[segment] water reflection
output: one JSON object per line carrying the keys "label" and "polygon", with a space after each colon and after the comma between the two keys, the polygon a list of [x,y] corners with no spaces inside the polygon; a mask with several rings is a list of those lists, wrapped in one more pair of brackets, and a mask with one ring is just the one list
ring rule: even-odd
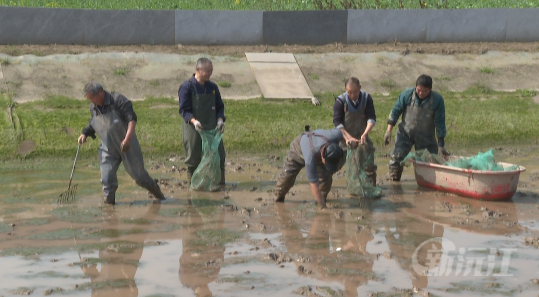
{"label": "water reflection", "polygon": [[197,297],[207,297],[212,295],[208,285],[216,279],[220,271],[224,257],[225,247],[217,242],[211,242],[208,240],[214,230],[223,230],[223,226],[225,214],[221,209],[219,203],[215,203],[216,201],[197,195],[193,195],[189,201],[190,206],[183,218],[182,223],[185,227],[182,231],[182,244],[183,250],[179,260],[179,279],[183,286],[190,288],[195,293]]}
{"label": "water reflection", "polygon": [[[311,277],[326,282],[338,282],[343,286],[345,296],[358,296],[357,288],[361,285],[376,277],[372,272],[373,263],[376,256],[368,253],[366,249],[367,244],[374,239],[370,227],[347,223],[329,213],[319,213],[313,218],[311,226],[302,225],[297,219],[291,218],[284,205],[280,204],[277,207],[278,214],[277,218],[281,228],[283,240],[289,254],[297,254],[299,261],[295,261],[299,275]],[[309,230],[305,237],[301,230]]]}
{"label": "water reflection", "polygon": [[[139,245],[129,253],[121,253],[121,250],[107,247],[98,251],[99,258],[94,260],[88,258],[89,264],[81,265],[82,272],[90,277],[92,290],[91,296],[121,296],[134,297],[138,296],[138,288],[134,279],[143,251],[143,247],[147,232],[135,237],[129,241]],[[106,238],[101,239],[101,242],[113,241],[117,241],[121,233],[119,229],[120,222],[117,216],[115,207],[105,207],[103,210],[103,220],[102,225],[111,235]],[[152,221],[160,208],[160,204],[156,203],[150,206],[148,210],[142,218],[143,220]]]}

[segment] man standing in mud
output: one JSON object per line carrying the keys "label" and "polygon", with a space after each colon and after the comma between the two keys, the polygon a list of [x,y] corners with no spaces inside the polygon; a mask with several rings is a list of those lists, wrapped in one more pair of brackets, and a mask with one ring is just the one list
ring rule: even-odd
{"label": "man standing in mud", "polygon": [[104,90],[100,83],[88,82],[84,88],[85,97],[91,102],[90,109],[92,117],[88,126],[84,128],[78,140],[78,144],[83,144],[88,136],[95,138],[96,132],[101,140],[101,145],[98,150],[99,159],[103,188],[104,202],[108,204],[115,204],[115,194],[118,187],[117,170],[122,161],[127,172],[136,182],[140,186],[148,190],[156,199],[161,200],[165,199],[157,182],[151,178],[144,168],[144,163],[139,143],[135,131],[137,117],[133,109],[131,101],[122,95],[114,92],[110,93]]}
{"label": "man standing in mud", "polygon": [[[391,158],[389,164],[389,176],[392,181],[400,181],[403,169],[401,163],[414,146],[416,151],[426,149],[432,154],[448,155],[449,153],[444,149],[445,144],[444,139],[446,135],[445,114],[445,107],[443,97],[438,93],[432,91],[432,78],[427,75],[420,75],[416,81],[416,87],[407,89],[401,93],[390,114],[388,120],[388,127],[384,139],[385,146],[389,144],[391,140],[391,132],[402,113],[402,119],[395,137],[395,148],[391,154]],[[436,142],[436,135],[438,139]]]}
{"label": "man standing in mud", "polygon": [[[183,120],[183,129],[182,140],[186,156],[184,161],[187,166],[187,174],[189,183],[194,172],[200,163],[202,156],[202,142],[199,132],[205,130],[212,130],[217,127],[223,134],[225,126],[224,105],[218,88],[216,84],[210,80],[213,70],[213,66],[211,60],[205,57],[198,59],[196,66],[196,71],[191,78],[181,85],[178,92],[179,98],[179,112]],[[220,157],[221,180],[220,185],[225,186],[225,150],[222,140],[218,149]]]}
{"label": "man standing in mud", "polygon": [[311,132],[306,132],[296,137],[292,142],[283,166],[283,170],[278,179],[274,192],[274,200],[277,202],[284,202],[285,196],[294,184],[297,176],[302,168],[306,167],[306,173],[310,186],[312,192],[316,202],[320,208],[325,208],[327,196],[331,188],[332,182],[332,175],[340,169],[344,163],[340,163],[343,156],[343,152],[339,145],[341,140],[350,145],[357,145],[359,141],[346,132],[343,126],[340,125],[331,130],[315,130]]}
{"label": "man standing in mud", "polygon": [[[361,86],[359,80],[354,77],[350,77],[345,82],[345,88],[346,92],[336,98],[334,105],[334,113],[333,122],[336,127],[342,125],[347,132],[353,137],[359,140],[362,145],[359,146],[359,150],[365,150],[365,156],[373,156],[367,162],[365,169],[367,175],[373,186],[376,186],[376,173],[377,167],[374,162],[374,146],[368,135],[376,123],[375,109],[371,95],[365,92],[361,91]],[[340,146],[343,150],[343,153],[346,157],[347,147],[344,141],[340,141]]]}

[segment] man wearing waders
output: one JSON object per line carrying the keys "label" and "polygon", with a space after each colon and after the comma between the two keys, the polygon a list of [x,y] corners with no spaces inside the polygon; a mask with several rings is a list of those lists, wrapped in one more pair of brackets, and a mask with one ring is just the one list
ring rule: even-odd
{"label": "man wearing waders", "polygon": [[[366,156],[372,156],[371,160],[358,160],[362,163],[368,161],[365,167],[365,172],[374,187],[376,184],[376,173],[377,167],[374,162],[374,146],[368,135],[376,123],[375,109],[371,95],[365,92],[361,91],[361,86],[359,80],[354,77],[349,77],[345,83],[345,88],[346,92],[336,98],[334,105],[334,113],[333,122],[336,127],[342,125],[347,132],[353,137],[359,140],[361,144],[358,150],[365,150],[365,154],[359,154]],[[345,157],[347,153],[347,146],[343,140],[339,144],[342,149]],[[342,158],[343,165],[347,158]]]}
{"label": "man wearing waders", "polygon": [[91,102],[90,109],[92,117],[88,126],[84,128],[78,140],[79,144],[83,144],[88,136],[95,138],[96,132],[101,140],[101,145],[98,150],[101,174],[101,182],[103,186],[104,202],[108,204],[115,204],[115,194],[118,187],[117,170],[122,161],[127,172],[136,182],[140,186],[148,190],[156,199],[161,200],[165,199],[157,182],[151,178],[145,169],[141,149],[135,131],[137,119],[130,100],[120,94],[103,90],[101,84],[94,82],[88,82],[84,88],[85,97]]}
{"label": "man wearing waders", "polygon": [[[210,80],[213,70],[213,66],[211,60],[207,58],[199,58],[196,64],[196,71],[191,78],[181,85],[178,92],[179,98],[179,112],[183,120],[183,133],[182,140],[186,155],[184,162],[187,166],[187,176],[190,183],[192,176],[202,159],[202,141],[198,131],[207,130],[212,130],[217,127],[222,134],[224,131],[224,122],[226,119],[224,115],[224,105],[218,88],[216,84]],[[221,180],[220,185],[225,186],[225,150],[222,140],[218,148],[220,159]]]}
{"label": "man wearing waders", "polygon": [[[400,181],[403,169],[401,162],[408,154],[414,145],[416,151],[426,149],[432,154],[449,155],[445,148],[444,136],[446,136],[445,113],[445,107],[443,97],[438,93],[432,91],[432,78],[426,75],[422,75],[417,79],[415,88],[410,88],[401,93],[390,114],[388,120],[388,127],[384,139],[385,146],[389,144],[391,140],[391,132],[393,127],[397,122],[402,113],[403,115],[395,137],[395,148],[391,154],[391,158],[389,164],[389,178],[394,181]],[[438,139],[436,142],[436,135]]]}
{"label": "man wearing waders", "polygon": [[284,202],[285,196],[294,184],[297,176],[302,168],[305,167],[308,181],[312,192],[316,202],[320,208],[325,208],[327,196],[331,188],[332,182],[332,175],[340,169],[344,163],[340,161],[344,156],[342,150],[339,146],[339,142],[344,139],[345,142],[351,145],[357,145],[358,140],[349,135],[344,129],[342,125],[330,130],[315,130],[311,132],[307,131],[294,139],[290,145],[290,149],[283,165],[283,170],[278,179],[274,192],[274,198],[275,202]]}

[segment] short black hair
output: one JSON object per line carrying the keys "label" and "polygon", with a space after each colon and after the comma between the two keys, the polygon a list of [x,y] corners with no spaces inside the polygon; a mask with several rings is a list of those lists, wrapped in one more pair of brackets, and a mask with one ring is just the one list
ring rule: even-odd
{"label": "short black hair", "polygon": [[430,76],[423,74],[417,78],[416,82],[416,86],[422,86],[427,88],[432,89],[432,79]]}
{"label": "short black hair", "polygon": [[360,80],[359,82],[358,78],[354,77],[350,77],[345,80],[345,87],[351,83],[353,83],[357,86],[359,87],[360,85]]}

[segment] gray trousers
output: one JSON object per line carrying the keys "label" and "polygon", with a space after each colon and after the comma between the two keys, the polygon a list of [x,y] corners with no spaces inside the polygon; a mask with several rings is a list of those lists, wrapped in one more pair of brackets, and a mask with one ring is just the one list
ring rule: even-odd
{"label": "gray trousers", "polygon": [[128,152],[122,154],[118,153],[111,153],[100,148],[98,150],[101,174],[101,182],[103,185],[103,193],[105,200],[109,203],[115,203],[115,193],[118,187],[117,171],[120,164],[122,161],[127,172],[135,181],[138,185],[148,190],[157,197],[162,194],[157,183],[153,180],[145,169],[142,155],[138,141],[134,138],[131,143],[131,147]]}

